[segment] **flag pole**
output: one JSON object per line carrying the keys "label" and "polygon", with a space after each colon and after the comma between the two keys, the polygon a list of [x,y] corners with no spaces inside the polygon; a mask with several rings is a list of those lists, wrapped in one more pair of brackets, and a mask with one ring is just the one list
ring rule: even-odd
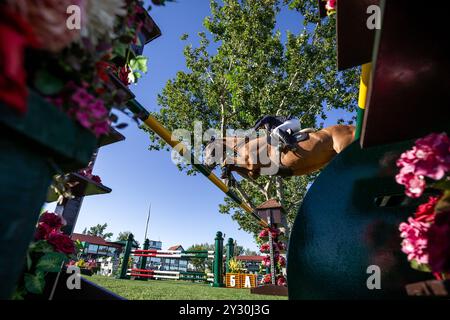
{"label": "flag pole", "polygon": [[144,241],[145,242],[147,238],[148,226],[150,218],[151,210],[151,202],[149,208],[149,209],[147,217],[146,226],[145,232]]}

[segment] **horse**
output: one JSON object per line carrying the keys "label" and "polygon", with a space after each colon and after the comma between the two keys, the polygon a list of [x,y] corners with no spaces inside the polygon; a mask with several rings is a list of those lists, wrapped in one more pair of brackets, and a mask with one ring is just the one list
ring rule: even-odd
{"label": "horse", "polygon": [[[261,175],[296,176],[306,175],[312,173],[321,169],[329,163],[333,158],[354,141],[355,131],[355,127],[350,125],[334,125],[318,130],[306,130],[308,136],[306,140],[298,142],[295,148],[280,147],[268,143],[267,136],[260,136],[249,140],[244,137],[227,137],[213,140],[205,146],[204,159],[204,163],[208,168],[212,169],[219,165],[227,172],[235,171],[243,177],[256,178]],[[232,154],[228,155],[224,150],[233,150]]]}

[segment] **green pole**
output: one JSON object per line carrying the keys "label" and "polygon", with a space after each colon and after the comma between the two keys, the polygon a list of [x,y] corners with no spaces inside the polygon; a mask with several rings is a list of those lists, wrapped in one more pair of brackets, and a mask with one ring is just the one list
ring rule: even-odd
{"label": "green pole", "polygon": [[234,256],[234,240],[231,238],[229,238],[227,242],[227,247],[226,260],[226,273],[230,273],[229,262]]}
{"label": "green pole", "polygon": [[128,264],[131,252],[134,239],[134,238],[133,234],[130,233],[128,237],[123,258],[119,279],[127,279],[129,278],[127,275],[128,268]]}
{"label": "green pole", "polygon": [[214,270],[214,280],[213,287],[224,287],[223,278],[223,240],[222,232],[218,231],[216,234],[215,243],[215,254],[213,272]]}
{"label": "green pole", "polygon": [[[145,257],[141,257],[140,262],[139,268],[142,269],[146,269],[147,259],[147,257],[143,256]],[[149,248],[150,243],[149,239],[146,239],[143,246],[143,250],[148,250]],[[143,280],[146,281],[149,279],[145,277],[140,277],[139,280]]]}

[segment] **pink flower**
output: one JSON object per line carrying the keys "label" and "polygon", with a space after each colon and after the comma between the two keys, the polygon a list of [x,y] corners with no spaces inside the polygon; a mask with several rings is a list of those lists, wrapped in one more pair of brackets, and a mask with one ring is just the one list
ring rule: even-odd
{"label": "pink flower", "polygon": [[72,266],[76,265],[76,261],[74,260],[70,260],[68,264],[66,265],[68,266]]}
{"label": "pink flower", "polygon": [[401,169],[396,178],[397,183],[404,185],[407,188],[405,192],[409,197],[416,198],[421,196],[426,186],[425,177],[435,180],[441,180],[450,170],[450,140],[446,133],[437,134],[433,133],[425,137],[417,140],[413,148],[403,153],[397,161],[397,166]]}
{"label": "pink flower", "polygon": [[259,233],[258,238],[261,239],[265,239],[269,236],[269,232],[271,232],[271,235],[274,240],[280,235],[280,233],[277,229],[269,228],[265,228]]}
{"label": "pink flower", "polygon": [[435,223],[429,228],[428,237],[428,242],[429,264],[433,272],[450,272],[450,212],[443,212],[436,214]]}
{"label": "pink flower", "polygon": [[401,223],[399,229],[401,232],[401,236],[403,239],[402,244],[402,250],[407,256],[409,261],[415,260],[421,264],[428,264],[427,244],[428,245],[427,233],[430,227],[429,223],[420,222],[413,219],[414,218],[409,218],[407,223]]}
{"label": "pink flower", "polygon": [[412,198],[416,198],[420,197],[423,193],[426,186],[425,181],[423,177],[418,176],[411,172],[405,172],[409,170],[409,167],[406,167],[406,171],[405,168],[402,168],[396,178],[397,183],[402,184],[406,187],[405,191],[406,195]]}
{"label": "pink flower", "polygon": [[263,229],[259,234],[258,236],[260,239],[268,237],[268,229]]}
{"label": "pink flower", "polygon": [[262,263],[263,266],[266,267],[270,267],[271,265],[270,256],[268,255],[264,257]]}
{"label": "pink flower", "polygon": [[325,6],[326,10],[328,11],[332,11],[336,10],[336,0],[328,0]]}
{"label": "pink flower", "polygon": [[88,129],[98,137],[109,132],[110,122],[108,116],[108,110],[105,106],[103,101],[93,96],[83,87],[77,87],[72,95],[70,99],[70,107],[68,112],[84,127]]}

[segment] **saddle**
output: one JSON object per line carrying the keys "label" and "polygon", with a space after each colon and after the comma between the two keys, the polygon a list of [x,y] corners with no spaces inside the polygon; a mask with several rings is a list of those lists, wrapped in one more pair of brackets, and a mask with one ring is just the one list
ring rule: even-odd
{"label": "saddle", "polygon": [[[267,134],[268,144],[283,149],[286,147],[291,150],[297,149],[297,143],[309,139],[309,133],[316,130],[309,128],[304,129],[300,129],[300,121],[291,117],[277,116],[267,115],[258,120],[253,129],[256,130],[263,128],[266,130]],[[274,145],[271,140],[276,137],[279,142],[278,145]]]}

